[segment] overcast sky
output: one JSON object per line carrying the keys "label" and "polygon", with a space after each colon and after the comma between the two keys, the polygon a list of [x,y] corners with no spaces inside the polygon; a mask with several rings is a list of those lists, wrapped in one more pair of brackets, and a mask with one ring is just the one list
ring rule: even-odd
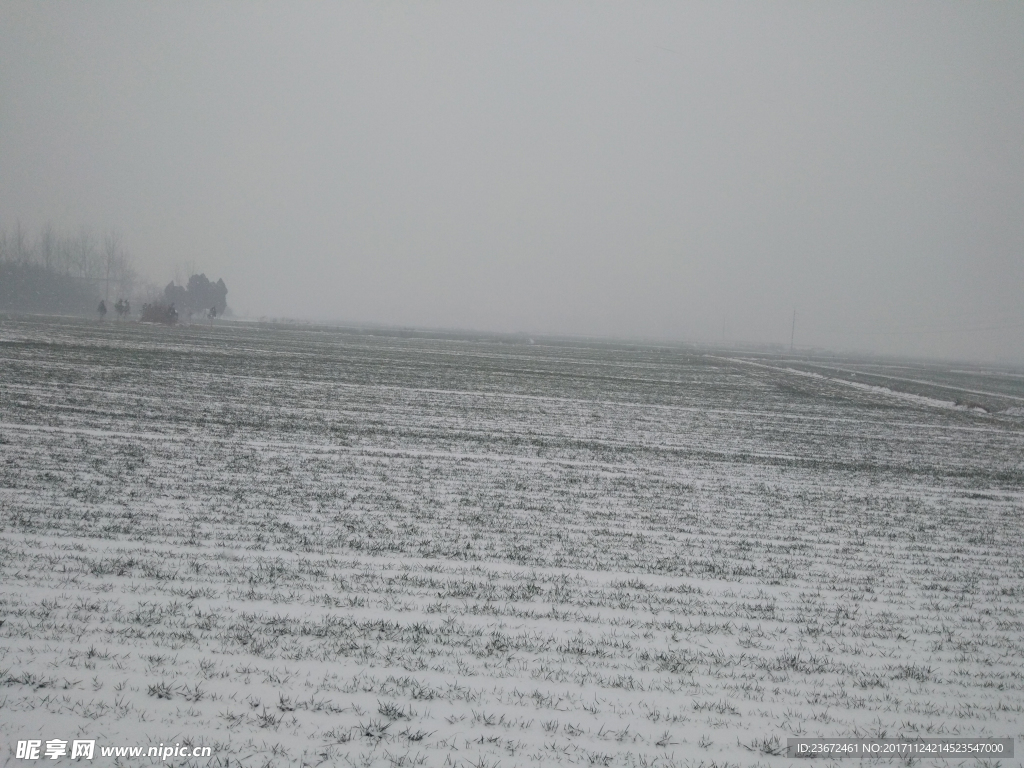
{"label": "overcast sky", "polygon": [[795,307],[797,344],[1024,362],[1024,3],[555,3],[25,3],[0,0],[0,226],[119,229],[145,274],[162,285],[187,261],[229,285],[229,304],[242,313],[422,326],[788,344]]}

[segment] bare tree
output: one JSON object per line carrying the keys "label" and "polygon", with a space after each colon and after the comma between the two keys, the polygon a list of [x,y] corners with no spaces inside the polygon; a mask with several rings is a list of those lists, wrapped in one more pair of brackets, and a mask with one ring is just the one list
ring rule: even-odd
{"label": "bare tree", "polygon": [[13,245],[14,257],[17,261],[26,262],[31,259],[31,248],[28,243],[26,234],[23,230],[20,219],[16,219],[15,228],[13,235]]}
{"label": "bare tree", "polygon": [[51,223],[47,222],[43,227],[39,238],[40,255],[42,259],[44,267],[49,270],[53,268],[57,250],[57,237]]}
{"label": "bare tree", "polygon": [[104,299],[109,302],[109,289],[112,273],[116,280],[121,270],[122,253],[121,246],[121,236],[116,230],[110,229],[104,237],[104,245],[103,260],[105,288]]}
{"label": "bare tree", "polygon": [[122,250],[117,264],[118,268],[116,283],[118,293],[123,297],[128,297],[133,295],[139,275],[134,267],[134,260],[131,254]]}
{"label": "bare tree", "polygon": [[86,227],[82,227],[75,241],[74,260],[79,273],[79,277],[86,279],[93,277],[93,271],[96,258],[96,248],[91,234]]}
{"label": "bare tree", "polygon": [[74,239],[68,236],[62,236],[58,238],[56,246],[56,259],[58,271],[66,275],[70,274],[74,268],[75,260],[75,243]]}

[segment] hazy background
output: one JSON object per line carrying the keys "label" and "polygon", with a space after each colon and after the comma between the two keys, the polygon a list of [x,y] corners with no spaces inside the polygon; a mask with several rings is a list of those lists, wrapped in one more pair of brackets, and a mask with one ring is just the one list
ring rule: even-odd
{"label": "hazy background", "polygon": [[793,308],[797,309],[796,344],[1024,362],[1024,3],[456,3],[290,4],[0,2],[0,225],[119,228],[143,272],[162,285],[186,262],[225,282],[236,313],[513,331],[789,343]]}

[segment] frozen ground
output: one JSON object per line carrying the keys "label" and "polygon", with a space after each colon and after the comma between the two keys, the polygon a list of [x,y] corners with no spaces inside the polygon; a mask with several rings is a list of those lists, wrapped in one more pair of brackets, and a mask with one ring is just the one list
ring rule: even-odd
{"label": "frozen ground", "polygon": [[1024,379],[1019,372],[804,359],[595,344],[530,344],[258,326],[180,327],[5,318],[0,330],[0,765],[29,765],[14,757],[17,739],[97,739],[97,745],[195,744],[213,747],[213,759],[169,759],[175,765],[558,765],[689,766],[780,765],[787,736],[988,735],[1024,739]]}

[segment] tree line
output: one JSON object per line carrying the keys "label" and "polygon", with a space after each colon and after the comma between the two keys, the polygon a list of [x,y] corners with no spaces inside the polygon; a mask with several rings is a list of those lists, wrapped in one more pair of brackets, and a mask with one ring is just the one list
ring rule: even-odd
{"label": "tree line", "polygon": [[140,282],[131,254],[123,247],[120,233],[113,228],[97,235],[85,226],[74,233],[61,232],[48,223],[36,233],[29,233],[18,220],[10,230],[0,227],[0,310],[27,311],[83,312],[94,310],[98,300],[133,296]]}
{"label": "tree line", "polygon": [[160,322],[174,322],[195,316],[218,317],[228,312],[226,298],[228,291],[223,279],[212,281],[203,274],[191,274],[185,285],[170,283],[162,290],[141,280],[131,255],[123,246],[120,233],[111,228],[97,236],[85,226],[74,233],[60,232],[48,223],[36,233],[28,233],[18,220],[10,230],[0,227],[0,311],[53,313],[86,315],[96,313],[104,317],[111,306],[120,318],[131,314],[131,300],[142,305],[142,319]]}
{"label": "tree line", "polygon": [[35,264],[55,273],[90,282],[98,288],[103,298],[109,299],[111,295],[131,296],[139,280],[132,255],[123,248],[121,234],[115,229],[110,229],[97,236],[89,228],[83,227],[73,234],[58,231],[50,224],[45,224],[35,236],[28,234],[18,220],[10,231],[0,227],[0,260],[10,263]]}

